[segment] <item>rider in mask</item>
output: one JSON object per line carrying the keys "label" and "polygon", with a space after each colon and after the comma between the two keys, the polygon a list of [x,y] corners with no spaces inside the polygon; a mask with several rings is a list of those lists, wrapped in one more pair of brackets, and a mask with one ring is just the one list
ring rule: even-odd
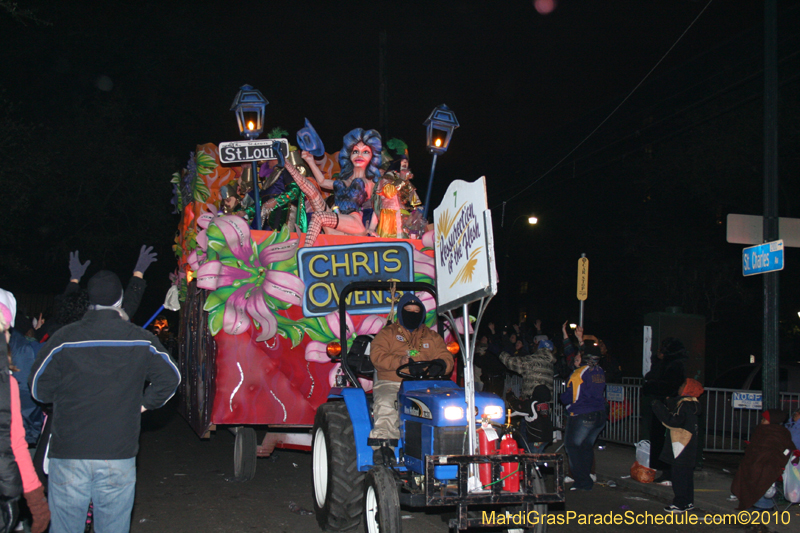
{"label": "rider in mask", "polygon": [[397,322],[389,324],[376,335],[370,346],[370,358],[377,372],[377,378],[373,388],[373,405],[374,427],[367,442],[374,450],[374,464],[393,464],[395,460],[394,449],[397,445],[399,436],[399,414],[397,408],[397,396],[402,380],[395,372],[399,367],[412,361],[429,361],[440,359],[445,363],[447,375],[453,370],[453,357],[447,349],[442,337],[424,324],[426,309],[420,299],[410,292],[406,292],[400,299],[398,306]]}

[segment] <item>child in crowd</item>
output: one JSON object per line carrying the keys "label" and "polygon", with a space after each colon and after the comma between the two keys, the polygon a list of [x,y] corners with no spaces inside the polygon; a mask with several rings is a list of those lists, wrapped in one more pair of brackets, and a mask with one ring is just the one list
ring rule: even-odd
{"label": "child in crowd", "polygon": [[673,491],[674,495],[673,503],[663,510],[672,513],[681,513],[693,509],[694,490],[693,481],[693,474],[698,452],[698,424],[701,408],[698,398],[704,391],[703,386],[696,380],[690,378],[685,380],[679,389],[677,398],[667,398],[667,404],[659,400],[653,400],[652,405],[653,413],[670,432],[670,439],[665,443],[659,459],[671,465]]}
{"label": "child in crowd", "polygon": [[547,446],[553,441],[553,425],[550,415],[550,408],[549,403],[552,398],[550,390],[546,385],[540,384],[535,387],[530,398],[509,403],[515,410],[511,416],[523,416],[524,422],[520,424],[520,434],[529,453],[544,453]]}

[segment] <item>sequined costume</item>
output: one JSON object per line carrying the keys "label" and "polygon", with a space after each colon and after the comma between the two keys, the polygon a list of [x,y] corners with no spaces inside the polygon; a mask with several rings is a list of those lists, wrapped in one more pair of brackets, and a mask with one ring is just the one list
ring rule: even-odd
{"label": "sequined costume", "polygon": [[262,227],[269,227],[277,230],[287,223],[289,210],[287,207],[294,201],[297,200],[297,215],[295,223],[299,232],[306,232],[308,228],[308,217],[305,207],[305,196],[298,185],[293,182],[288,185],[286,190],[273,198],[277,202],[275,208],[270,211],[267,207],[267,203],[262,204]]}
{"label": "sequined costume", "polygon": [[408,238],[403,226],[404,217],[410,215],[408,208],[414,208],[421,204],[420,200],[414,187],[396,172],[392,171],[386,173],[379,183],[377,192],[375,194],[375,211],[379,213],[377,226],[375,232],[379,237],[402,238]]}

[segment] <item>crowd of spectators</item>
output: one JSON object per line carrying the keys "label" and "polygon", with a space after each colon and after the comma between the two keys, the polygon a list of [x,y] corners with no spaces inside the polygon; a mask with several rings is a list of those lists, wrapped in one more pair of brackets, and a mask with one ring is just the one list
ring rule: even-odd
{"label": "crowd of spectators", "polygon": [[573,484],[570,490],[591,490],[596,477],[593,472],[595,441],[605,425],[607,416],[605,396],[606,373],[600,363],[602,357],[609,359],[606,344],[594,335],[585,335],[582,326],[570,326],[566,321],[561,327],[561,339],[553,339],[543,331],[542,320],[536,319],[530,327],[523,323],[500,328],[490,321],[485,331],[479,332],[475,355],[477,388],[503,396],[514,416],[518,416],[519,435],[523,449],[542,454],[553,440],[554,426],[549,407],[553,394],[554,377],[566,380],[566,390],[558,400],[565,405],[564,431],[570,474],[566,480]]}
{"label": "crowd of spectators", "polygon": [[[52,533],[83,531],[90,516],[97,531],[128,531],[133,503],[141,412],[163,406],[174,393],[181,376],[167,349],[152,332],[130,323],[145,290],[144,272],[157,259],[152,247],[142,246],[131,278],[125,291],[117,275],[104,269],[92,274],[85,289],[80,283],[91,262],[81,262],[77,251],[69,255],[70,278],[64,293],[56,298],[52,308],[30,317],[11,292],[0,289],[0,413],[0,449],[14,454],[0,453],[0,531],[23,530],[26,521],[33,533],[42,533],[49,526]],[[158,327],[161,337],[166,339],[163,320]]]}
{"label": "crowd of spectators", "polygon": [[[609,418],[605,393],[606,381],[616,380],[621,374],[621,368],[610,355],[606,343],[595,335],[585,334],[582,327],[563,323],[560,339],[552,339],[542,331],[542,321],[538,319],[529,327],[522,323],[500,328],[489,322],[485,331],[479,332],[475,358],[477,387],[504,397],[513,417],[519,418],[518,437],[523,448],[532,453],[544,453],[553,439],[554,431],[564,430],[564,445],[568,458],[569,474],[565,479],[571,490],[592,490],[594,481],[594,447]],[[650,441],[650,467],[658,473],[654,482],[672,487],[675,497],[665,512],[680,513],[692,510],[694,497],[693,478],[695,469],[701,468],[702,446],[699,422],[702,417],[702,403],[697,399],[705,392],[702,383],[687,377],[686,364],[689,356],[685,345],[677,338],[669,337],[662,340],[652,354],[650,370],[644,377],[642,404],[651,407],[643,410],[643,438]],[[787,417],[786,413],[776,410],[764,411],[761,423],[753,434],[732,486],[732,500],[738,498],[740,509],[771,509],[777,481],[791,451],[800,449],[800,408]],[[562,420],[554,421],[550,415],[552,401],[560,402],[564,407]],[[557,399],[553,395],[553,385],[556,378],[564,380],[565,390]]]}

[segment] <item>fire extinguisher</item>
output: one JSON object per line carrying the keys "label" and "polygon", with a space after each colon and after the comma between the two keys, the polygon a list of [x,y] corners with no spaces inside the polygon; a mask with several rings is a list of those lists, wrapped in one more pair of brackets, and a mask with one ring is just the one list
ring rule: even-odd
{"label": "fire extinguisher", "polygon": [[[482,455],[490,455],[497,454],[496,441],[496,432],[488,424],[488,420],[484,419],[481,425],[477,430],[479,445],[479,453]],[[479,466],[479,475],[481,484],[485,487],[492,482],[491,463],[481,463]],[[490,440],[487,430],[492,433],[494,438]]]}
{"label": "fire extinguisher", "polygon": [[[502,463],[501,466],[502,477],[504,478],[503,485],[503,490],[511,492],[519,492],[520,488],[520,480],[519,463]],[[500,450],[500,454],[505,455],[515,455],[519,453],[519,448],[511,433],[507,433],[501,438]]]}

